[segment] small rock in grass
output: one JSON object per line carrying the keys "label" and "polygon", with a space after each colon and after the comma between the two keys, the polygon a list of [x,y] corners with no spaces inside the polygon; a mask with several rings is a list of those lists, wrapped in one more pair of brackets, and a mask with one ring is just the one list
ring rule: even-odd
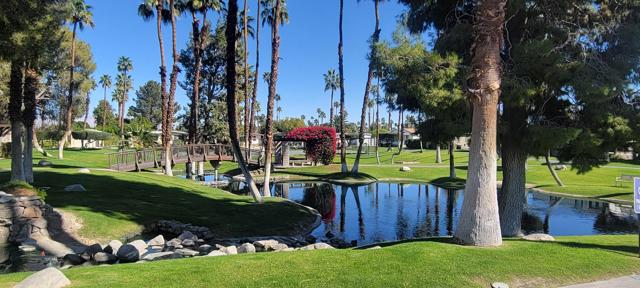
{"label": "small rock in grass", "polygon": [[50,267],[35,273],[31,275],[13,287],[20,288],[58,288],[67,286],[71,284],[70,280],[60,271],[56,268]]}
{"label": "small rock in grass", "polygon": [[530,234],[523,237],[522,239],[529,241],[552,242],[556,240],[555,239],[553,236],[546,234],[541,233],[537,233],[535,234]]}
{"label": "small rock in grass", "polygon": [[256,251],[256,249],[254,245],[250,243],[245,243],[238,247],[238,253],[242,254],[247,253],[255,253]]}
{"label": "small rock in grass", "polygon": [[270,246],[278,244],[278,241],[274,240],[259,240],[261,241],[256,241],[252,244],[255,246],[257,252],[261,252],[268,251]]}
{"label": "small rock in grass", "polygon": [[89,174],[91,173],[90,169],[86,168],[82,168],[78,170],[78,173],[85,174]]}
{"label": "small rock in grass", "polygon": [[38,162],[38,166],[41,167],[48,167],[52,166],[52,163],[49,161],[43,159]]}
{"label": "small rock in grass", "polygon": [[207,254],[207,256],[225,256],[228,255],[223,252],[219,250],[215,250]]}
{"label": "small rock in grass", "polygon": [[491,284],[491,288],[509,288],[509,286],[505,283],[499,282],[495,282]]}
{"label": "small rock in grass", "polygon": [[87,190],[80,184],[71,184],[73,185],[66,186],[64,189],[65,192],[86,192]]}
{"label": "small rock in grass", "polygon": [[382,247],[380,246],[374,246],[366,249],[367,250],[373,250],[382,249]]}
{"label": "small rock in grass", "polygon": [[410,172],[411,170],[411,168],[407,166],[402,166],[400,169],[401,172]]}
{"label": "small rock in grass", "polygon": [[332,249],[334,249],[335,248],[330,245],[322,242],[317,243],[313,244],[315,250]]}
{"label": "small rock in grass", "polygon": [[95,253],[93,257],[95,263],[98,264],[112,264],[116,263],[118,259],[117,258],[115,255],[103,252],[97,252],[99,253]]}
{"label": "small rock in grass", "polygon": [[283,243],[279,243],[277,244],[268,246],[268,251],[281,251],[285,249],[289,248],[288,245],[287,245]]}
{"label": "small rock in grass", "polygon": [[299,250],[302,250],[306,251],[311,250],[315,250],[315,248],[314,244],[312,244],[302,247],[300,247]]}
{"label": "small rock in grass", "polygon": [[159,235],[155,237],[147,242],[148,245],[151,246],[164,246],[166,242],[163,236],[164,235]]}

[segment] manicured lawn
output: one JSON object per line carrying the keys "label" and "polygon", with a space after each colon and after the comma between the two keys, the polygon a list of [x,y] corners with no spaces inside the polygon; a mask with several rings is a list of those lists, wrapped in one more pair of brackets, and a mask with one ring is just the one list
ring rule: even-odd
{"label": "manicured lawn", "polygon": [[[161,219],[178,221],[209,227],[217,234],[222,237],[286,235],[296,226],[309,224],[315,220],[312,214],[296,205],[269,198],[264,205],[256,205],[250,197],[238,196],[187,180],[159,175],[149,172],[115,172],[93,169],[91,174],[79,174],[76,168],[36,168],[35,173],[36,187],[47,187],[48,196],[46,202],[53,206],[73,213],[82,219],[84,226],[80,232],[81,237],[104,241],[132,235],[140,232],[142,225],[149,224]],[[63,192],[65,186],[76,183],[82,184],[88,192]],[[10,176],[9,171],[0,171],[0,183],[8,180]]]}
{"label": "manicured lawn", "polygon": [[[560,285],[603,279],[640,272],[640,261],[637,257],[637,236],[633,235],[612,236],[561,237],[557,243],[536,243],[517,240],[507,240],[501,248],[474,248],[451,244],[447,238],[398,243],[376,250],[329,250],[250,254],[163,261],[140,264],[123,264],[105,267],[76,268],[63,271],[72,280],[72,287],[489,287],[493,281],[505,282],[512,287],[556,287]],[[0,286],[9,287],[26,277],[26,272],[0,276]]]}

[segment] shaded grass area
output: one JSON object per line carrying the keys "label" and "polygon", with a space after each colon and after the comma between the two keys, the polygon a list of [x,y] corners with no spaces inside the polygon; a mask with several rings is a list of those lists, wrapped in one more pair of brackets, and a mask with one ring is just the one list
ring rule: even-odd
{"label": "shaded grass area", "polygon": [[[91,174],[78,174],[75,168],[40,168],[35,170],[36,186],[47,190],[48,195],[46,202],[80,217],[85,224],[79,233],[82,237],[104,241],[123,237],[140,232],[142,225],[150,224],[158,220],[175,220],[196,225],[210,227],[212,231],[221,237],[288,235],[301,225],[309,225],[315,220],[315,216],[300,206],[274,199],[269,199],[262,205],[254,204],[252,198],[233,194],[176,177],[169,177],[148,172],[117,172],[93,170]],[[64,187],[71,184],[81,184],[89,191],[85,192],[64,192]],[[10,176],[9,171],[1,171],[0,182],[7,181]]]}
{"label": "shaded grass area", "polygon": [[[378,250],[327,250],[280,253],[243,254],[234,256],[212,257],[162,261],[140,264],[126,264],[103,267],[76,268],[63,271],[71,279],[73,287],[289,287],[489,287],[491,282],[498,281],[505,282],[512,287],[549,287],[596,280],[631,274],[640,271],[640,262],[635,253],[637,249],[637,236],[633,235],[562,237],[555,243],[539,243],[508,239],[501,248],[475,248],[451,244],[449,238],[441,238],[392,244]],[[0,276],[0,286],[9,287],[26,277],[27,272]]]}

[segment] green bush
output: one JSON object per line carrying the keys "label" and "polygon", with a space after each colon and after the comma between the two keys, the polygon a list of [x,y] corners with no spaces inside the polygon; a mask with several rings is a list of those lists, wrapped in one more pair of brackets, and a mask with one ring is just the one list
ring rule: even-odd
{"label": "green bush", "polygon": [[112,134],[96,130],[85,130],[81,131],[73,131],[72,134],[73,138],[79,140],[106,140],[110,138],[111,138]]}
{"label": "green bush", "polygon": [[[408,139],[410,140],[405,140],[405,144],[408,149],[419,149],[421,148],[420,143],[421,140],[419,139]],[[423,142],[423,148],[426,147]]]}

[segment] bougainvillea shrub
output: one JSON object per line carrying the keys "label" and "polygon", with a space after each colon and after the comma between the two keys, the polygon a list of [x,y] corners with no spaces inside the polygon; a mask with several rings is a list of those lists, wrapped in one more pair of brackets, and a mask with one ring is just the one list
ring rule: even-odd
{"label": "bougainvillea shrub", "polygon": [[331,164],[336,154],[336,131],[333,127],[321,126],[314,126],[310,127],[303,127],[292,130],[286,137],[287,139],[297,141],[303,141],[306,143],[305,150],[306,155],[315,163],[321,163],[325,165]]}

